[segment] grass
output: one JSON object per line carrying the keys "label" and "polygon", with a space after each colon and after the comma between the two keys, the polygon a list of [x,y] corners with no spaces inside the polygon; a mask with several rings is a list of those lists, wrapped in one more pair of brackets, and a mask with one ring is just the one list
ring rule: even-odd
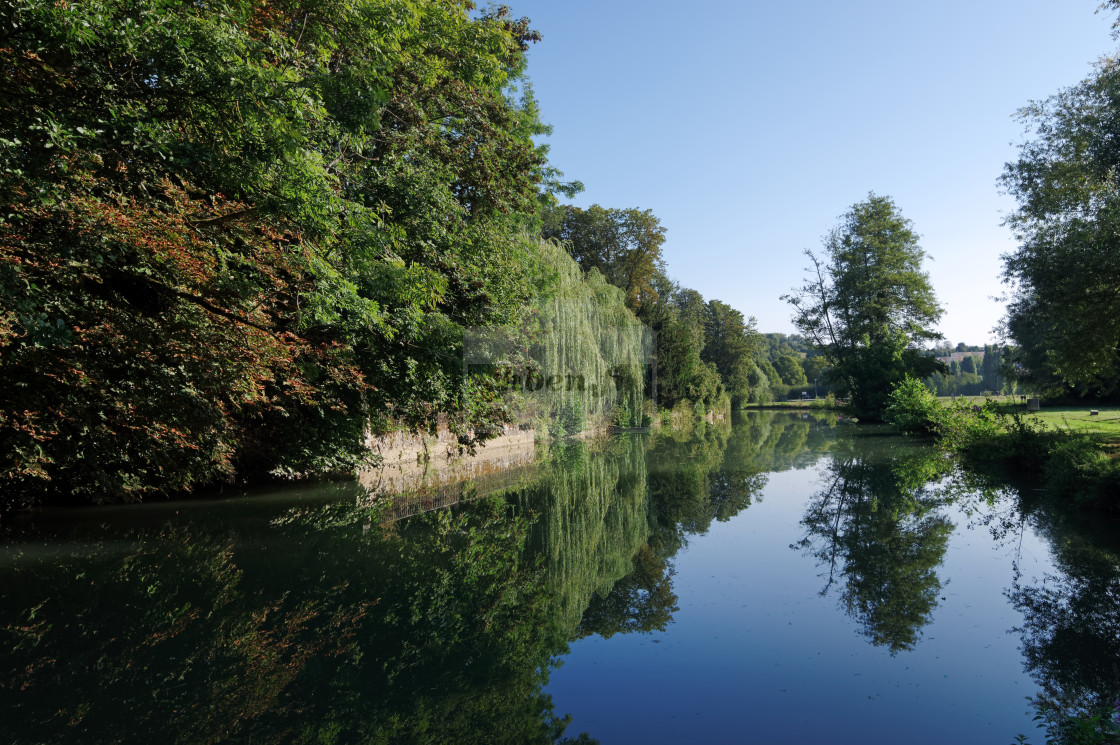
{"label": "grass", "polygon": [[[1116,406],[1083,405],[1073,406],[1048,406],[1044,404],[1039,412],[1027,412],[1030,416],[1050,429],[1065,431],[1091,436],[1109,442],[1120,443],[1120,407]],[[996,396],[990,398],[1001,404],[1002,409],[1009,413],[1013,411],[1026,412],[1026,406],[1017,396]],[[962,397],[970,403],[978,405],[983,404],[987,397],[981,396]],[[949,397],[938,397],[943,402],[950,401]],[[1090,410],[1097,410],[1099,415],[1091,415]]]}
{"label": "grass", "polygon": [[1120,514],[1120,407],[1085,404],[1072,406],[1044,405],[1040,412],[1028,412],[1025,403],[1013,397],[998,398],[996,407],[1014,418],[993,417],[976,405],[983,399],[974,398],[939,407],[921,396],[906,397],[902,390],[895,419],[904,423],[914,416],[931,418],[943,449],[956,453],[978,470],[989,474],[1003,472],[1038,474],[1047,493],[1089,508]]}
{"label": "grass", "polygon": [[1081,434],[1098,435],[1106,435],[1110,439],[1120,439],[1120,407],[1112,406],[1095,408],[1100,414],[1091,417],[1089,407],[1064,407],[1044,408],[1040,411],[1034,413],[1035,418],[1052,428],[1073,431]]}
{"label": "grass", "polygon": [[748,403],[743,406],[744,409],[830,409],[836,407],[836,402],[830,402],[825,396],[818,399],[806,399],[786,401],[776,401],[764,403]]}
{"label": "grass", "polygon": [[812,408],[812,400],[793,400],[789,401],[776,401],[764,403],[748,403],[744,405],[743,409],[762,408],[768,409],[777,408],[804,409]]}

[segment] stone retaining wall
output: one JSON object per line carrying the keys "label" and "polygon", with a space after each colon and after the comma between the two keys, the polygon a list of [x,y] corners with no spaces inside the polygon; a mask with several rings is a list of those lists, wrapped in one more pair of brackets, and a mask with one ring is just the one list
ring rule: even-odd
{"label": "stone retaining wall", "polygon": [[358,480],[372,495],[397,495],[392,511],[395,518],[456,503],[461,498],[465,485],[469,483],[476,487],[475,493],[486,493],[524,478],[535,461],[535,435],[533,431],[509,427],[501,434],[477,448],[474,455],[461,453],[457,439],[443,426],[436,436],[395,433],[370,439],[370,447],[384,459],[379,467],[359,471]]}

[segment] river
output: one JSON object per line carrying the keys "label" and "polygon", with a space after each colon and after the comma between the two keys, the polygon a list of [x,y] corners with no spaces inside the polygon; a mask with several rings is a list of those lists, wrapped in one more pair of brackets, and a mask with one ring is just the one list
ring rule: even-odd
{"label": "river", "polygon": [[1011,743],[1019,732],[1040,743],[1030,696],[1069,712],[1120,695],[1120,547],[1110,526],[1080,522],[1046,504],[1033,489],[996,486],[958,470],[929,444],[817,412],[749,412],[727,422],[541,447],[532,467],[456,490],[457,505],[424,511],[432,495],[402,495],[392,504],[351,484],[304,485],[187,502],[35,512],[5,526],[0,538],[0,742],[11,743],[644,743]]}

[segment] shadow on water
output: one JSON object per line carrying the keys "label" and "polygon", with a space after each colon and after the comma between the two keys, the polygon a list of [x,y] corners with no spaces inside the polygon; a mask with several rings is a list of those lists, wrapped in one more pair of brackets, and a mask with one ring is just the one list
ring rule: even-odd
{"label": "shadow on water", "polygon": [[[419,742],[512,743],[594,742],[565,732],[569,720],[544,691],[550,674],[575,638],[664,631],[678,609],[673,560],[690,539],[750,509],[774,472],[816,466],[824,476],[802,519],[804,538],[794,547],[815,557],[825,595],[833,592],[872,643],[895,652],[913,647],[936,607],[942,584],[937,574],[953,527],[942,508],[957,496],[945,486],[949,464],[930,450],[819,414],[764,412],[682,430],[619,437],[602,443],[569,442],[544,451],[524,480],[473,499],[469,483],[459,504],[396,521],[386,520],[386,506],[349,485],[318,486],[310,496],[199,508],[127,511],[11,526],[2,538],[0,619],[0,740],[11,743]],[[1022,631],[1026,664],[1047,695],[1072,707],[1115,697],[1120,645],[1120,577],[1116,552],[1038,507],[1031,515],[1057,548],[1061,574],[1034,585],[1020,580],[1008,596],[1026,617]],[[1012,536],[1024,513],[1009,507],[991,526]]]}

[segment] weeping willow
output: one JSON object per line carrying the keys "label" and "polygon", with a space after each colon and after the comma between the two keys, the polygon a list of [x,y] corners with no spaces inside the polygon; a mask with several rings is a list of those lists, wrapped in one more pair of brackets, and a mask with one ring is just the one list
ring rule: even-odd
{"label": "weeping willow", "polygon": [[585,275],[563,247],[555,243],[524,238],[524,247],[533,257],[535,298],[525,312],[522,327],[484,327],[472,329],[465,338],[466,363],[503,380],[507,389],[506,403],[521,419],[531,420],[541,437],[562,436],[611,425],[628,428],[649,424],[645,403],[646,374],[652,346],[651,332],[627,309],[623,291],[609,284],[595,269]]}
{"label": "weeping willow", "polygon": [[647,474],[644,445],[640,439],[631,437],[612,441],[604,450],[589,448],[584,442],[573,442],[558,448],[539,473],[540,477],[534,487],[525,490],[514,500],[520,510],[538,514],[530,539],[530,548],[543,556],[548,585],[556,591],[556,619],[569,635],[575,634],[585,609],[594,595],[606,596],[618,580],[633,572],[633,558],[650,534]]}
{"label": "weeping willow", "polygon": [[541,334],[532,355],[541,368],[534,378],[546,424],[552,423],[554,432],[568,434],[583,429],[612,423],[624,427],[643,426],[644,422],[644,384],[651,343],[649,330],[635,318],[626,306],[624,291],[610,285],[596,269],[585,275],[564,248],[554,243],[541,241],[534,248],[546,272],[534,306]]}

